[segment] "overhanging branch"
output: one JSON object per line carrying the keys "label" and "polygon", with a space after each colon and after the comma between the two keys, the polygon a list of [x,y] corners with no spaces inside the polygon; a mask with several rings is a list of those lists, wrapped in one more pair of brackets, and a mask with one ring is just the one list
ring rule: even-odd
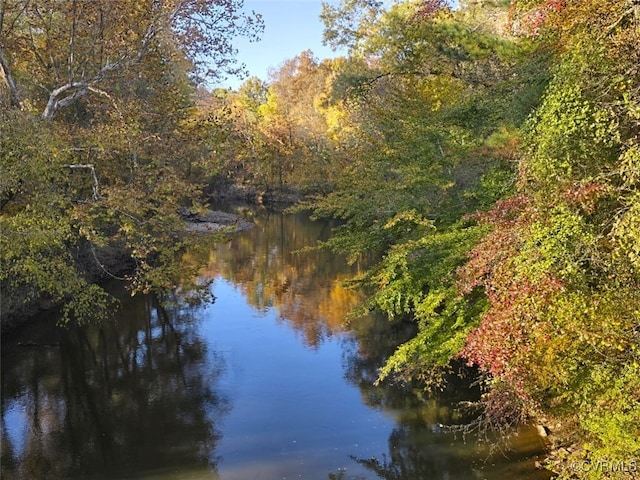
{"label": "overhanging branch", "polygon": [[95,169],[93,164],[67,164],[63,166],[71,169],[85,169],[89,170],[92,176],[93,182],[93,199],[97,201],[100,197],[98,187],[98,179],[96,174]]}

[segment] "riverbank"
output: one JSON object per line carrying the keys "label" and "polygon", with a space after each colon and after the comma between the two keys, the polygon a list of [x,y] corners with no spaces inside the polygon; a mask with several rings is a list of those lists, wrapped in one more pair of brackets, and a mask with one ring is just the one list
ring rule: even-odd
{"label": "riverbank", "polygon": [[[125,281],[137,266],[129,251],[123,244],[114,244],[103,246],[97,246],[85,241],[74,247],[71,253],[74,262],[83,271],[84,277],[88,284],[95,284],[102,285],[106,282],[115,279]],[[27,291],[11,284],[2,285],[0,311],[0,330],[4,333],[22,325],[37,315],[50,310],[54,310],[65,301],[56,301],[32,291]],[[199,213],[192,213],[184,207],[177,212],[184,221],[184,233],[189,234],[234,234],[253,228],[254,224],[235,214],[222,211],[210,210]],[[25,302],[25,298],[32,298],[35,300]]]}
{"label": "riverbank", "polygon": [[178,212],[185,222],[185,231],[188,233],[236,233],[244,231],[254,227],[253,223],[246,220],[235,214],[216,210],[208,210],[202,213],[196,212],[192,212],[184,206]]}

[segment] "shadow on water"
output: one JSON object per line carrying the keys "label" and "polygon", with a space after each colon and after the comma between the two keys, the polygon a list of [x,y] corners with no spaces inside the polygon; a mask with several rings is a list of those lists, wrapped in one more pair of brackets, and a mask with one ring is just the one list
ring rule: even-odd
{"label": "shadow on water", "polygon": [[214,391],[215,377],[221,373],[223,366],[212,355],[206,356],[206,346],[195,334],[199,324],[194,309],[163,307],[156,296],[141,296],[126,300],[117,322],[83,328],[58,329],[46,317],[8,339],[3,339],[2,366],[2,479],[127,478],[130,474],[140,478],[145,473],[159,475],[178,466],[184,471],[191,469],[210,474],[198,478],[216,478],[215,446],[221,436],[215,424],[230,408],[229,401]]}
{"label": "shadow on water", "polygon": [[472,372],[454,368],[447,381],[448,387],[442,391],[427,393],[410,385],[374,385],[379,367],[398,344],[413,335],[414,325],[401,322],[391,322],[381,317],[368,317],[354,324],[355,336],[344,349],[343,359],[345,377],[360,390],[363,404],[383,411],[394,418],[394,427],[388,437],[386,449],[370,456],[350,455],[350,459],[371,474],[351,475],[347,469],[329,473],[328,480],[357,480],[372,478],[388,480],[448,480],[507,479],[540,480],[552,478],[551,472],[535,469],[534,462],[543,460],[545,444],[534,428],[523,427],[509,439],[490,438],[491,432],[480,433],[467,427],[474,421],[475,414],[466,407],[468,402],[478,400],[481,393]]}
{"label": "shadow on water", "polygon": [[538,480],[551,477],[551,473],[533,469],[531,463],[531,456],[540,452],[541,442],[533,437],[536,433],[527,431],[520,432],[512,441],[512,447],[507,456],[503,454],[489,453],[490,448],[460,448],[461,439],[449,433],[439,432],[428,426],[413,426],[401,425],[394,429],[388,440],[388,452],[366,458],[351,456],[352,460],[376,476],[350,476],[346,469],[328,475],[329,480],[352,480],[364,478],[377,478],[387,480],[458,480],[503,479]]}

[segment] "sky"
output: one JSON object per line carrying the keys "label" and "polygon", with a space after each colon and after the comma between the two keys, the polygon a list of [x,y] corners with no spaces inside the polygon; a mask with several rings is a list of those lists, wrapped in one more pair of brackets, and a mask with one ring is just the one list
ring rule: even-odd
{"label": "sky", "polygon": [[[245,64],[251,75],[267,81],[269,68],[277,69],[286,60],[292,58],[307,49],[311,49],[316,57],[321,59],[334,57],[340,55],[322,44],[323,25],[319,17],[321,10],[321,0],[245,0],[244,9],[247,13],[253,10],[263,15],[265,28],[260,41],[252,43],[243,38],[236,39],[236,45],[238,49],[238,61]],[[244,81],[234,78],[230,78],[218,86],[236,88]]]}

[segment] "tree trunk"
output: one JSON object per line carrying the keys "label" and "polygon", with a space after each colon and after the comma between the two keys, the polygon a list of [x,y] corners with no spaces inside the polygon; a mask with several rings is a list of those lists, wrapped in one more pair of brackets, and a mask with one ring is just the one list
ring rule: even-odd
{"label": "tree trunk", "polygon": [[0,48],[0,75],[2,79],[6,84],[9,91],[9,97],[11,106],[15,108],[21,108],[21,104],[18,93],[16,85],[10,73],[8,65],[6,61],[1,46]]}
{"label": "tree trunk", "polygon": [[[50,92],[49,99],[45,108],[42,114],[42,119],[52,119],[59,110],[73,103],[88,93],[90,89],[88,85],[82,82],[70,82]],[[74,89],[76,90],[69,95],[61,99],[60,96],[67,91]]]}

